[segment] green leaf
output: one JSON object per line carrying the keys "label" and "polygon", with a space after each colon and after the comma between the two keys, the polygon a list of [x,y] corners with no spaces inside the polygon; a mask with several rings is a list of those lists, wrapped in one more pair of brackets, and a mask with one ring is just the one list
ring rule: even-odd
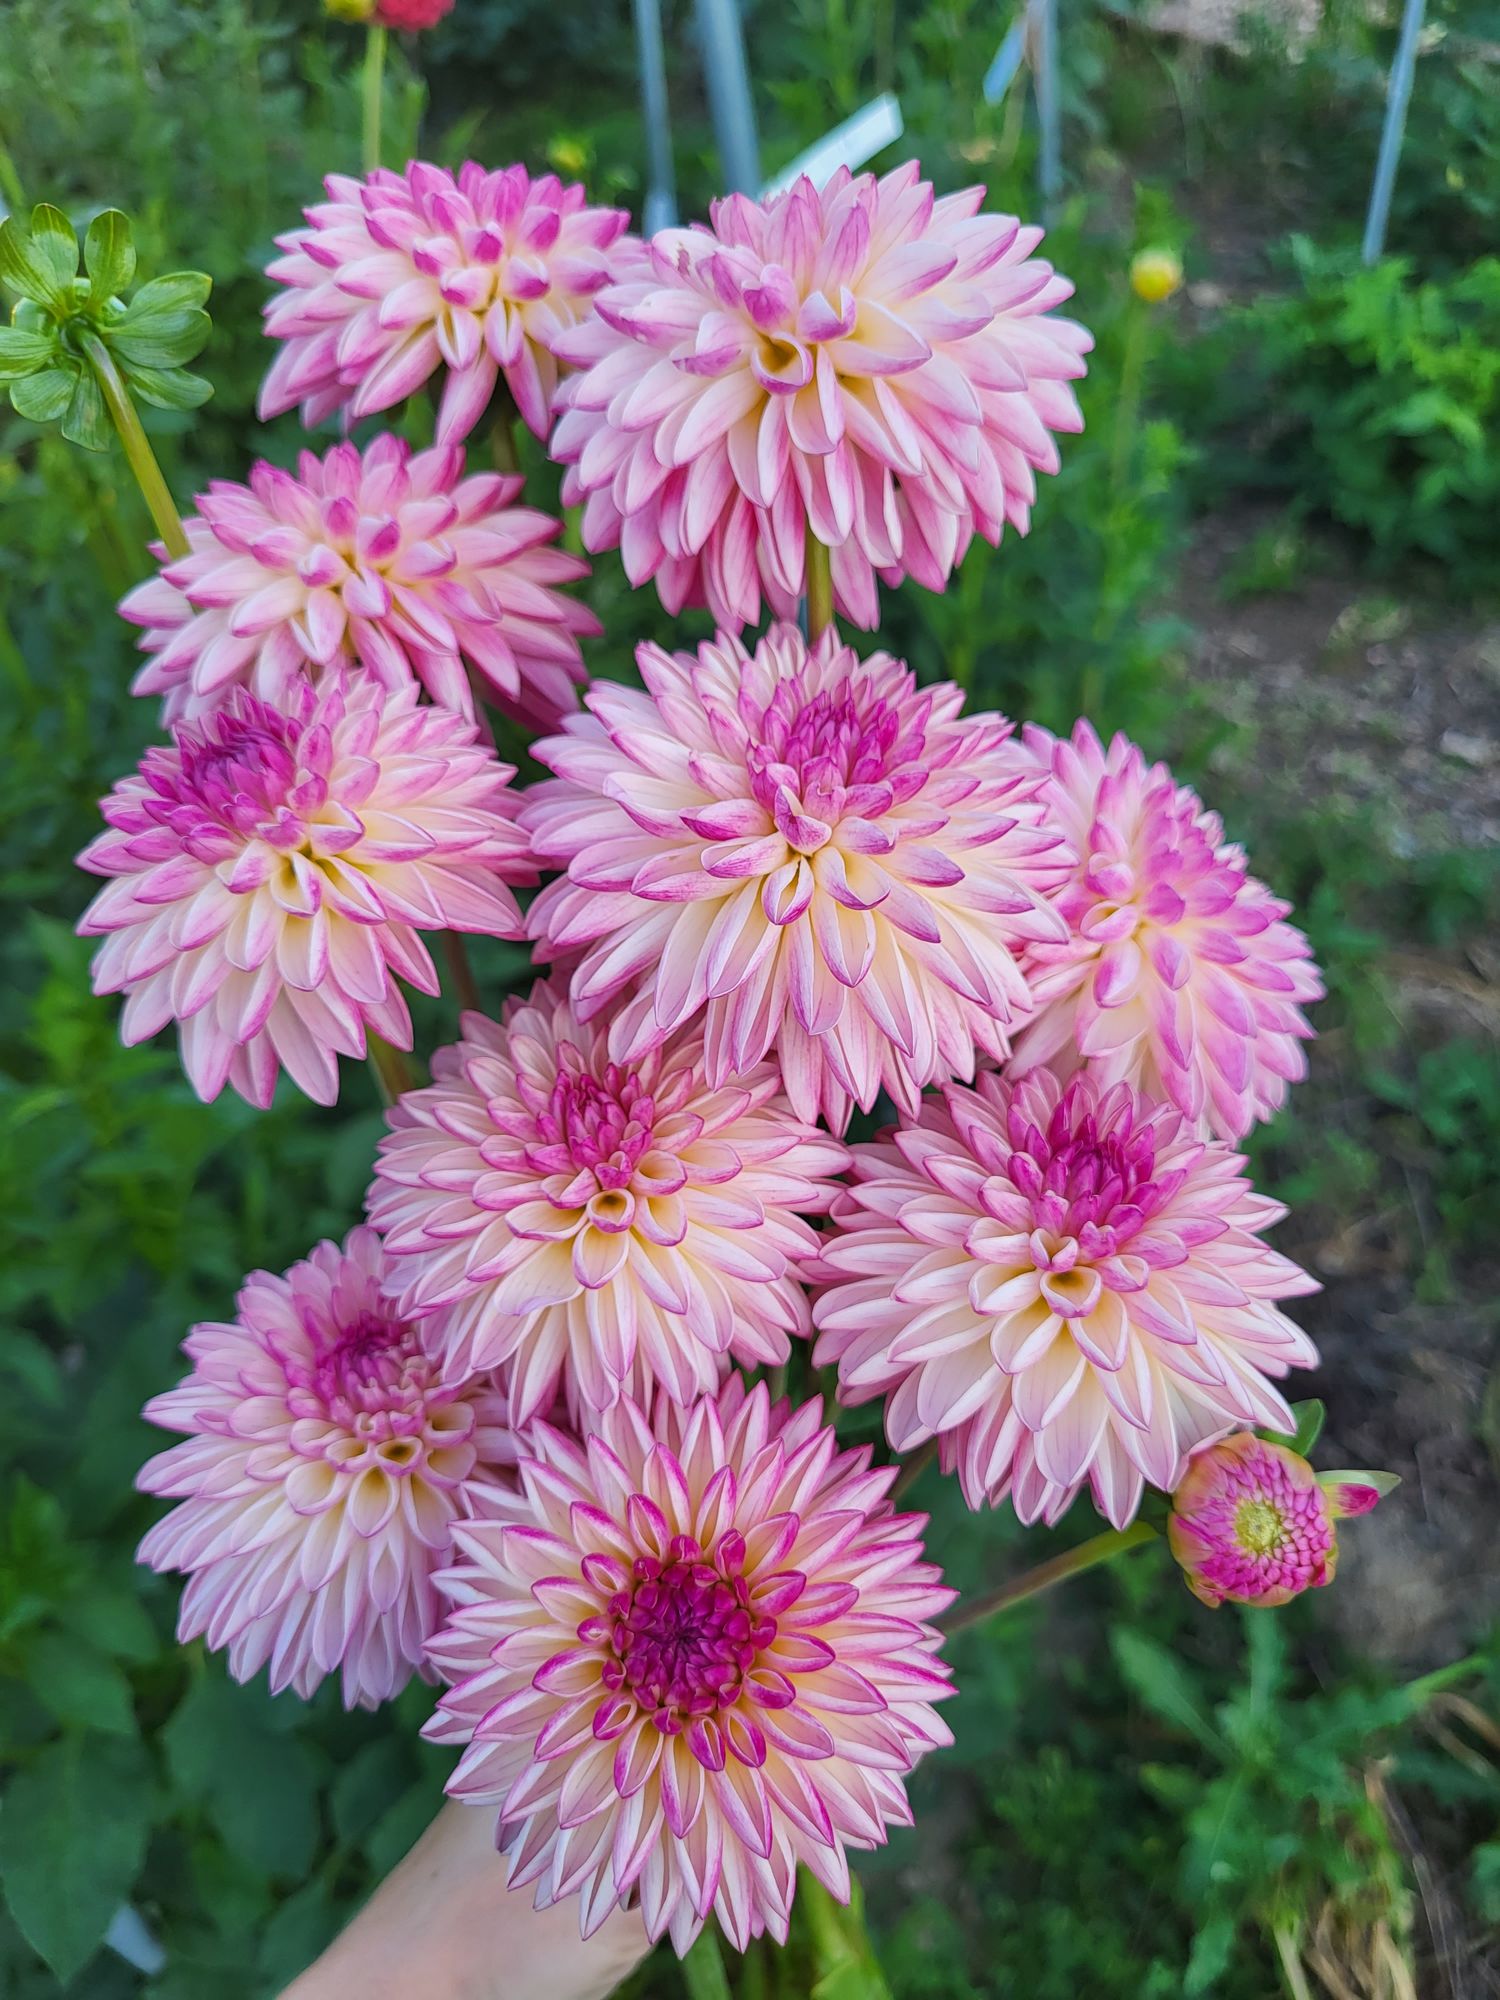
{"label": "green leaf", "polygon": [[64,1984],[94,1955],[119,1904],[128,1896],[143,1858],[150,1821],[151,1789],[149,1766],[140,1745],[103,1738],[69,1737],[48,1746],[10,1782],[0,1809],[0,1878],[11,1914],[31,1945]]}
{"label": "green leaf", "polygon": [[0,282],[24,299],[60,305],[62,301],[53,283],[48,265],[36,254],[28,238],[12,217],[0,224]]}
{"label": "green leaf", "polygon": [[37,332],[17,326],[0,326],[0,382],[9,381],[27,376],[46,364],[55,350],[55,338],[51,333]]}
{"label": "green leaf", "polygon": [[206,313],[197,309],[186,309],[180,313],[159,315],[142,328],[124,321],[103,330],[107,342],[124,363],[154,368],[181,366],[192,360],[202,349],[211,330],[211,321]]}
{"label": "green leaf", "polygon": [[1235,1944],[1237,1926],[1232,1916],[1222,1915],[1211,1919],[1196,1934],[1184,1976],[1183,1989],[1185,1995],[1196,1996],[1209,1991],[1227,1969]]}
{"label": "green leaf", "polygon": [[270,1734],[256,1724],[254,1690],[236,1690],[215,1671],[199,1676],[162,1732],[162,1739],[175,1783],[204,1806],[231,1850],[242,1862],[268,1876],[300,1878],[311,1864],[319,1836],[316,1761],[305,1745],[291,1736]]}
{"label": "green leaf", "polygon": [[37,423],[50,423],[61,417],[69,408],[82,366],[75,363],[68,367],[46,368],[10,385],[10,400],[18,415]]}
{"label": "green leaf", "polygon": [[1299,1401],[1291,1406],[1296,1422],[1296,1429],[1290,1440],[1290,1448],[1304,1458],[1309,1458],[1324,1426],[1326,1411],[1324,1403],[1317,1398]]}
{"label": "green leaf", "polygon": [[109,1587],[90,1580],[88,1587],[71,1601],[60,1607],[59,1619],[63,1626],[109,1657],[137,1663],[154,1659],[162,1649],[155,1627],[134,1590],[129,1587]]}
{"label": "green leaf", "polygon": [[118,1666],[82,1641],[59,1632],[44,1632],[26,1649],[26,1679],[32,1690],[60,1722],[113,1735],[132,1737],[137,1731],[131,1687]]}
{"label": "green leaf", "polygon": [[1162,1645],[1131,1628],[1118,1628],[1111,1633],[1111,1648],[1123,1679],[1150,1711],[1186,1732],[1215,1755],[1222,1755],[1225,1747],[1181,1663]]}
{"label": "green leaf", "polygon": [[109,209],[96,216],[89,225],[85,241],[84,262],[91,281],[89,304],[98,306],[125,290],[134,275],[136,260],[129,219],[119,210]]}
{"label": "green leaf", "polygon": [[161,369],[130,365],[124,370],[129,385],[141,400],[159,408],[181,410],[197,408],[211,397],[214,388],[208,380],[179,368]]}
{"label": "green leaf", "polygon": [[125,321],[117,323],[141,327],[159,316],[202,307],[210,295],[213,280],[205,273],[180,272],[150,280],[136,291],[128,306]]}
{"label": "green leaf", "polygon": [[68,440],[90,450],[103,452],[108,450],[111,442],[112,430],[102,391],[92,369],[80,366],[69,404],[61,423],[62,434]]}
{"label": "green leaf", "polygon": [[412,1764],[404,1744],[396,1737],[385,1737],[365,1745],[339,1772],[332,1787],[331,1805],[334,1830],[339,1841],[347,1846],[361,1839],[374,1825],[393,1800],[398,1799],[411,1783]]}
{"label": "green leaf", "polygon": [[31,242],[35,255],[44,265],[59,296],[67,299],[79,265],[79,245],[76,230],[67,215],[51,204],[42,203],[33,208],[30,220]]}

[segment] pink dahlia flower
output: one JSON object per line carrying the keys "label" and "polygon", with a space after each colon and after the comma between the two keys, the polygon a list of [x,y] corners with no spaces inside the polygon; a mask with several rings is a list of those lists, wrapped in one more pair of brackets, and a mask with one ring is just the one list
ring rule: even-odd
{"label": "pink dahlia flower", "polygon": [[1067,941],[1039,940],[1024,960],[1038,1012],[1016,1039],[1013,1075],[1043,1063],[1062,1074],[1083,1063],[1104,1082],[1127,1081],[1232,1140],[1273,1114],[1308,1067],[1302,1042],[1313,1034],[1301,1007],[1323,996],[1322,983],[1304,935],[1284,921],[1290,907],[1247,874],[1243,849],[1224,842],[1221,822],[1160,763],[1148,767],[1140,750],[1118,734],[1106,752],[1089,723],[1080,720],[1068,741],[1028,724],[1021,758],[1047,774],[1047,817],[1064,832],[1079,862],[1057,899],[1070,933]]}
{"label": "pink dahlia flower", "polygon": [[368,678],[349,685],[335,673],[317,690],[297,682],[282,714],[238,689],[220,710],[174,729],[172,746],[154,748],[101,805],[107,827],[78,858],[82,868],[113,879],[96,895],[77,928],[104,939],[92,963],[94,992],[125,994],[121,1038],[134,1045],[177,1019],[184,1067],[201,1099],[212,1100],[227,1083],[252,1103],[269,1107],[280,1067],[321,1104],[337,1099],[339,1055],[364,1056],[367,1028],[405,1050],[412,1046],[411,1018],[393,974],[432,994],[440,987],[419,931],[438,927],[515,938],[523,926],[509,883],[533,878],[507,781],[514,773],[476,740],[475,726],[441,708],[420,706],[414,682],[388,693]]}
{"label": "pink dahlia flower", "polygon": [[1368,1513],[1397,1482],[1388,1474],[1360,1472],[1317,1474],[1304,1458],[1286,1447],[1242,1431],[1204,1445],[1191,1455],[1186,1473],[1174,1492],[1168,1531],[1170,1546],[1193,1592],[1212,1609],[1228,1601],[1264,1607],[1280,1606],[1306,1589],[1332,1583],[1337,1559],[1336,1519]]}
{"label": "pink dahlia flower", "polygon": [[1315,1362],[1315,1349],[1276,1302],[1318,1289],[1314,1280],[1259,1239],[1286,1211],[1250,1190],[1240,1158],[1221,1142],[1198,1139],[1176,1111],[1083,1074],[1065,1088],[1044,1071],[1013,1084],[986,1073],[975,1090],[950,1085],[893,1135],[854,1150],[857,1183],[839,1201],[817,1272],[828,1284],[814,1305],[818,1363],[837,1362],[840,1399],[852,1404],[885,1396],[889,1442],[904,1453],[936,1434],[946,1470],[956,1469],[971,1508],[1011,1497],[1021,1520],[1056,1522],[1087,1482],[1099,1509],[1119,1528],[1134,1516],[1145,1481],[1170,1492],[1193,1445],[1237,1422],[1294,1430],[1290,1410],[1269,1378]]}
{"label": "pink dahlia flower", "polygon": [[586,948],[573,978],[574,1002],[585,1019],[609,1007],[616,1055],[669,1031],[704,1009],[709,1080],[718,1085],[776,1049],[793,1108],[842,1129],[853,1101],[868,1109],[881,1087],[911,1111],[925,1083],[974,1070],[975,1050],[1004,1055],[1007,1025],[1029,1005],[1013,951],[1066,933],[1046,898],[1069,864],[1056,834],[1041,826],[1040,779],[1002,753],[1011,726],[998,716],[963,717],[956,686],[919,687],[905,665],[880,652],[862,661],[830,631],[810,651],[794,626],[777,627],[750,654],[723,634],[692,657],[645,646],[637,654],[646,692],[596,683],[585,698],[590,715],[572,716],[534,751],[559,777],[530,789],[522,816],[541,859],[568,867],[532,904],[532,932],[557,954]]}
{"label": "pink dahlia flower", "polygon": [[284,343],[262,386],[258,414],[266,420],[300,403],[304,423],[312,427],[337,410],[352,422],[392,407],[447,368],[436,433],[439,445],[460,442],[480,419],[502,375],[523,420],[540,437],[550,426],[559,377],[555,344],[590,311],[594,296],[634,257],[620,241],[628,219],[624,211],[586,206],[585,190],[548,175],[534,181],[520,165],[490,172],[470,161],[456,176],[430,163],[412,162],[400,173],[378,168],[363,181],[333,174],[324,181],[329,200],[305,211],[307,225],[276,240],[284,254],[268,266],[268,277],[286,289],[266,307],[266,333]]}
{"label": "pink dahlia flower", "polygon": [[632,583],[653,579],[668,610],[706,604],[725,628],[759,621],[762,594],[781,617],[791,615],[804,588],[806,533],[830,547],[838,607],[865,628],[878,623],[877,573],[892,584],[907,575],[939,592],[975,533],[997,543],[1005,523],[1025,533],[1038,472],[1058,469],[1053,434],[1083,427],[1069,381],[1082,375],[1091,336],[1054,312],[1073,288],[1033,254],[1043,233],[1010,217],[978,214],[983,188],[936,198],[914,162],[879,179],[840,172],[820,191],[806,179],[758,204],[737,193],[713,204],[712,225],[662,231],[647,247],[650,263],[601,294],[595,314],[560,339],[558,352],[581,371],[566,384],[552,454],[570,467],[564,499],[585,502],[584,543],[594,550],[619,546]]}
{"label": "pink dahlia flower", "polygon": [[374,10],[374,18],[379,24],[396,31],[412,33],[432,28],[452,11],[456,0],[379,0]]}
{"label": "pink dahlia flower", "polygon": [[498,1023],[468,1013],[462,1042],[435,1055],[432,1086],[405,1095],[390,1115],[368,1208],[392,1258],[392,1283],[406,1312],[438,1314],[446,1366],[460,1370],[503,1366],[518,1424],[549,1409],[561,1386],[573,1411],[606,1408],[625,1392],[646,1400],[657,1383],[681,1403],[717,1386],[730,1362],[779,1364],[789,1356],[789,1334],[812,1331],[798,1270],[818,1241],[801,1214],[827,1210],[847,1151],[791,1113],[770,1063],[757,1064],[721,1088],[704,1078],[701,1033],[679,1033],[634,1062],[611,1062],[602,1025],[580,1023],[561,985],[539,984],[527,999],[510,1001]]}
{"label": "pink dahlia flower", "polygon": [[441,1581],[455,1608],[428,1652],[452,1687],[426,1733],[468,1746],[447,1789],[467,1803],[495,1805],[512,1888],[535,1883],[538,1908],[578,1894],[585,1936],[618,1904],[637,1900],[649,1934],[684,1952],[712,1914],[739,1949],[764,1930],[784,1942],[799,1863],[841,1900],[850,1893],[845,1849],[883,1845],[887,1825],[911,1823],[902,1780],[926,1750],[952,1740],[931,1705],[951,1692],[932,1619],[953,1597],[921,1554],[922,1517],[895,1514],[885,1497],[893,1469],[870,1468],[868,1448],[841,1452],[816,1400],[793,1412],[738,1377],[689,1412],[663,1406],[652,1425],[632,1401],[617,1403],[582,1446],[543,1425],[527,1434],[519,1493],[498,1493],[487,1515],[457,1529],[460,1561]]}
{"label": "pink dahlia flower", "polygon": [[341,1670],[344,1705],[372,1707],[394,1695],[417,1670],[431,1679],[422,1650],[443,1616],[433,1574],[452,1559],[453,1524],[517,1457],[503,1398],[489,1380],[446,1377],[382,1296],[383,1256],[374,1231],[357,1227],[342,1247],[326,1241],[283,1276],[253,1272],[239,1295],[236,1321],[195,1326],[184,1346],[194,1368],[178,1387],[147,1404],[147,1419],[186,1438],[147,1462],[136,1479],[140,1490],[179,1501],[142,1541],[138,1559],[157,1570],[186,1573],[177,1637],[227,1649],[231,1674],[247,1681],[269,1662],[272,1693],[289,1686],[308,1698],[325,1675]]}
{"label": "pink dahlia flower", "polygon": [[138,695],[165,694],[168,722],[217,706],[229,687],[242,683],[273,707],[284,707],[298,675],[340,665],[360,665],[388,688],[418,679],[435,701],[470,717],[474,712],[467,665],[488,697],[537,726],[550,727],[576,703],[575,684],[585,679],[577,638],[601,630],[592,613],[554,587],[587,575],[586,563],[552,546],[561,523],[515,503],[523,481],[486,473],[463,479],[463,450],[439,447],[414,455],[402,440],[383,434],[364,453],[345,442],[322,458],[303,452],[297,477],[261,461],[251,470],[249,486],[215,481],[185,526],[192,554],[164,564],[161,575],[133,589],[120,606],[123,617],[146,628],[141,644],[150,657],[133,686]]}

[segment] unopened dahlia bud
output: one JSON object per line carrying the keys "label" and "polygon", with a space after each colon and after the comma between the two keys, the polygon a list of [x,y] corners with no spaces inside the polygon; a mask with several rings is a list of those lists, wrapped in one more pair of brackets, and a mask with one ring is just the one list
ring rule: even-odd
{"label": "unopened dahlia bud", "polygon": [[1320,1475],[1296,1452],[1244,1430],[1204,1445],[1192,1456],[1187,1473],[1174,1492],[1168,1528],[1169,1544],[1194,1593],[1212,1609],[1227,1601],[1266,1607],[1280,1606],[1307,1589],[1332,1582],[1338,1554],[1335,1521],[1368,1512],[1398,1483],[1391,1474],[1344,1471]]}
{"label": "unopened dahlia bud", "polygon": [[1180,289],[1183,279],[1183,269],[1180,259],[1171,250],[1152,247],[1137,254],[1130,267],[1130,282],[1135,295],[1148,304],[1163,303]]}
{"label": "unopened dahlia bud", "polygon": [[376,12],[374,0],[324,0],[324,11],[334,19],[357,24],[369,22]]}

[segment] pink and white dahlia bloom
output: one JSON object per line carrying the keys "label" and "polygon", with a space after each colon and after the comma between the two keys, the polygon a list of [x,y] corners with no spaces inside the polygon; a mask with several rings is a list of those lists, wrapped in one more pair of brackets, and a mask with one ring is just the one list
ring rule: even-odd
{"label": "pink and white dahlia bloom", "polygon": [[1023,961],[1038,1011],[1016,1040],[1012,1075],[1044,1064],[1061,1074],[1083,1064],[1104,1082],[1127,1081],[1226,1139],[1237,1139],[1283,1104],[1289,1083],[1307,1074],[1302,1042],[1314,1033],[1301,1009],[1322,996],[1323,986],[1304,934],[1284,921],[1290,907],[1247,873],[1243,849],[1224,842],[1222,823],[1160,763],[1148,766],[1140,750],[1119,734],[1106,752],[1091,725],[1081,720],[1068,741],[1029,724],[1017,756],[1046,774],[1045,807],[1079,859],[1056,904],[1070,931],[1067,941],[1039,940]]}
{"label": "pink and white dahlia bloom", "polygon": [[80,934],[104,939],[92,962],[94,992],[125,994],[121,1038],[131,1046],[178,1020],[183,1064],[199,1096],[210,1101],[228,1084],[254,1104],[269,1107],[280,1067],[321,1104],[338,1096],[338,1055],[364,1056],[367,1028],[404,1050],[412,1046],[411,1019],[394,975],[431,994],[440,986],[419,930],[439,928],[516,938],[524,927],[509,883],[534,879],[507,781],[515,774],[476,738],[475,724],[419,701],[415,682],[392,691],[334,673],[317,689],[297,682],[282,713],[236,689],[220,710],[174,728],[172,745],[154,748],[101,804],[107,827],[78,857],[81,867],[109,878],[78,923]]}
{"label": "pink and white dahlia bloom", "polygon": [[1398,1482],[1387,1473],[1347,1471],[1318,1475],[1305,1459],[1287,1447],[1242,1431],[1205,1445],[1191,1455],[1187,1471],[1173,1495],[1167,1533],[1171,1549],[1195,1595],[1212,1609],[1227,1601],[1269,1608],[1280,1606],[1307,1589],[1332,1583],[1338,1556],[1336,1520],[1368,1513]]}
{"label": "pink and white dahlia bloom", "polygon": [[922,1517],[895,1514],[885,1498],[893,1468],[870,1468],[868,1449],[841,1452],[816,1400],[794,1412],[738,1378],[688,1412],[662,1406],[653,1426],[632,1401],[617,1403],[582,1445],[543,1425],[527,1433],[519,1492],[498,1494],[482,1519],[458,1527],[459,1562],[441,1581],[455,1608],[428,1651],[451,1687],[426,1733],[468,1746],[447,1789],[467,1803],[495,1805],[512,1888],[535,1884],[538,1908],[577,1894],[586,1936],[619,1904],[638,1902],[649,1934],[684,1952],[712,1914],[739,1949],[765,1930],[784,1943],[799,1863],[843,1901],[850,1891],[845,1849],[883,1845],[888,1824],[910,1824],[903,1779],[926,1750],[952,1740],[932,1705],[952,1692],[931,1621],[953,1597],[921,1554]]}
{"label": "pink and white dahlia bloom", "polygon": [[612,1009],[611,1051],[620,1057],[704,1011],[708,1076],[716,1086],[776,1051],[794,1110],[843,1129],[853,1103],[869,1108],[881,1087],[909,1111],[929,1081],[973,1073],[976,1050],[1002,1057],[1008,1027],[1030,1004],[1014,953],[1066,930],[1046,898],[1071,860],[1042,820],[1039,777],[1002,752],[1011,726],[997,715],[963,716],[956,686],[920,688],[905,665],[880,652],[863,661],[830,630],[811,648],[790,625],[774,628],[752,654],[723,634],[691,656],[643,646],[637,656],[646,691],[596,683],[562,733],[534,747],[558,778],[530,788],[522,813],[540,861],[566,864],[567,876],[543,889],[529,913],[533,933],[554,954],[584,950],[571,987],[582,1018]]}
{"label": "pink and white dahlia bloom", "polygon": [[974,1091],[955,1084],[924,1104],[919,1119],[854,1152],[856,1183],[839,1201],[817,1271],[827,1285],[814,1304],[818,1363],[837,1362],[840,1399],[853,1405],[884,1396],[887,1437],[903,1453],[936,1435],[945,1469],[956,1470],[971,1508],[1011,1497],[1021,1520],[1055,1522],[1087,1483],[1100,1510],[1119,1528],[1134,1516],[1145,1482],[1170,1492],[1194,1445],[1236,1423],[1295,1429],[1289,1408],[1270,1379],[1317,1360],[1313,1346],[1277,1303],[1319,1287],[1260,1237],[1286,1210],[1251,1191],[1240,1158],[1224,1143],[1198,1138],[1179,1113],[1121,1084],[1106,1088],[1086,1073],[1064,1087],[1047,1071],[1014,1083],[986,1073]]}
{"label": "pink and white dahlia bloom", "polygon": [[387,1241],[394,1289],[407,1313],[431,1314],[446,1368],[460,1370],[503,1366],[517,1423],[549,1410],[561,1387],[574,1414],[607,1408],[624,1392],[646,1401],[657,1384],[680,1403],[717,1387],[731,1361],[777,1365],[789,1355],[789,1335],[812,1331],[798,1271],[818,1242],[803,1215],[827,1211],[847,1150],[791,1113],[773,1065],[760,1062],[720,1088],[705,1081],[701,1032],[678,1033],[632,1063],[610,1060],[603,1025],[580,1023],[562,985],[542,984],[505,1007],[499,1023],[468,1013],[461,1043],[434,1056],[432,1086],[406,1094],[389,1114],[368,1211]]}
{"label": "pink and white dahlia bloom", "polygon": [[283,254],[268,266],[268,277],[285,289],[266,307],[266,333],[283,344],[262,386],[258,412],[264,421],[300,403],[308,427],[341,410],[351,423],[398,404],[446,367],[436,435],[439,445],[460,442],[480,419],[502,375],[523,420],[538,437],[550,427],[559,378],[556,343],[590,311],[595,295],[635,258],[624,211],[587,206],[584,189],[547,175],[533,181],[521,165],[491,172],[470,161],[454,174],[416,160],[400,172],[377,168],[363,181],[333,174],[324,181],[329,200],[305,210],[306,226],[276,239]]}
{"label": "pink and white dahlia bloom", "polygon": [[1025,533],[1038,472],[1058,469],[1054,434],[1083,427],[1069,382],[1083,374],[1091,336],[1054,312],[1073,288],[1034,254],[1043,233],[1006,216],[979,214],[980,187],[936,199],[913,162],[879,179],[840,172],[820,191],[806,178],[759,204],[738,193],[713,204],[711,225],[665,230],[647,245],[649,264],[600,295],[595,314],[560,339],[556,350],[581,371],[565,384],[552,454],[569,466],[564,500],[584,503],[584,544],[594,550],[619,546],[632,583],[654,580],[667,609],[706,604],[727,629],[758,622],[763,594],[778,615],[791,616],[804,589],[806,533],[830,548],[838,606],[865,628],[878,624],[877,574],[893,584],[907,575],[939,592],[976,533],[997,543],[1005,523]]}
{"label": "pink and white dahlia bloom", "polygon": [[146,1536],[137,1558],[157,1570],[186,1573],[177,1637],[228,1649],[230,1672],[245,1681],[269,1663],[272,1693],[289,1686],[308,1698],[326,1674],[341,1672],[344,1705],[372,1707],[396,1694],[416,1671],[432,1679],[422,1649],[443,1618],[433,1574],[452,1560],[454,1524],[517,1458],[504,1399],[488,1378],[446,1378],[382,1295],[383,1257],[374,1231],[357,1227],[341,1247],[326,1241],[283,1276],[253,1272],[239,1294],[237,1320],[196,1326],[184,1344],[193,1369],[176,1388],[151,1400],[144,1415],[185,1439],[148,1461],[136,1478],[140,1490],[179,1502]]}
{"label": "pink and white dahlia bloom", "polygon": [[545,513],[515,505],[523,481],[491,474],[463,478],[464,453],[454,445],[412,454],[405,442],[384,433],[363,453],[345,442],[322,458],[303,452],[296,476],[262,461],[252,469],[248,486],[216,481],[197,501],[199,512],[184,523],[192,553],[173,562],[156,546],[163,573],[134,589],[120,605],[122,616],[146,629],[141,646],[151,656],[133,685],[138,695],[164,694],[168,722],[217,706],[229,687],[242,684],[273,707],[284,707],[295,679],[338,665],[361,667],[388,688],[417,679],[435,701],[469,717],[474,711],[467,666],[489,698],[540,727],[576,706],[575,684],[586,678],[577,638],[601,630],[591,611],[555,587],[588,574],[584,561],[552,546],[561,524]]}

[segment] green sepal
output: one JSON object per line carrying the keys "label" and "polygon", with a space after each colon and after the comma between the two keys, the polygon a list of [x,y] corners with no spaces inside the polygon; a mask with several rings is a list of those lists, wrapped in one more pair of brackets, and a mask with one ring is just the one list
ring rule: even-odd
{"label": "green sepal", "polygon": [[0,383],[27,377],[48,364],[56,349],[56,341],[50,334],[16,326],[0,326]]}
{"label": "green sepal", "polygon": [[103,307],[115,295],[124,291],[133,277],[137,262],[129,219],[118,209],[108,209],[96,216],[89,225],[84,245],[84,263],[90,279],[89,307]]}
{"label": "green sepal", "polygon": [[30,220],[30,234],[34,254],[47,270],[58,295],[67,299],[79,266],[79,244],[76,230],[67,215],[50,203],[41,203],[33,208]]}
{"label": "green sepal", "polygon": [[11,217],[0,224],[0,282],[19,295],[60,312],[68,310],[69,298],[65,280],[60,284],[56,279],[51,261]]}
{"label": "green sepal", "polygon": [[212,384],[206,379],[180,368],[163,369],[131,365],[126,371],[128,386],[143,401],[157,408],[182,411],[198,408],[214,394]]}
{"label": "green sepal", "polygon": [[72,397],[62,418],[61,429],[65,438],[89,450],[104,452],[110,448],[112,430],[101,388],[91,368],[85,366],[79,369]]}
{"label": "green sepal", "polygon": [[101,328],[101,335],[124,364],[129,367],[174,368],[191,360],[202,350],[211,329],[210,316],[198,309],[188,309],[176,313],[155,315],[143,325],[129,314],[117,323]]}
{"label": "green sepal", "polygon": [[57,366],[45,368],[10,384],[10,400],[17,414],[33,422],[46,423],[58,420],[70,406],[80,364],[66,368]]}
{"label": "green sepal", "polygon": [[162,311],[173,312],[205,305],[212,289],[212,280],[207,274],[199,272],[177,272],[150,280],[137,291],[130,303],[126,317],[133,321],[144,319]]}

